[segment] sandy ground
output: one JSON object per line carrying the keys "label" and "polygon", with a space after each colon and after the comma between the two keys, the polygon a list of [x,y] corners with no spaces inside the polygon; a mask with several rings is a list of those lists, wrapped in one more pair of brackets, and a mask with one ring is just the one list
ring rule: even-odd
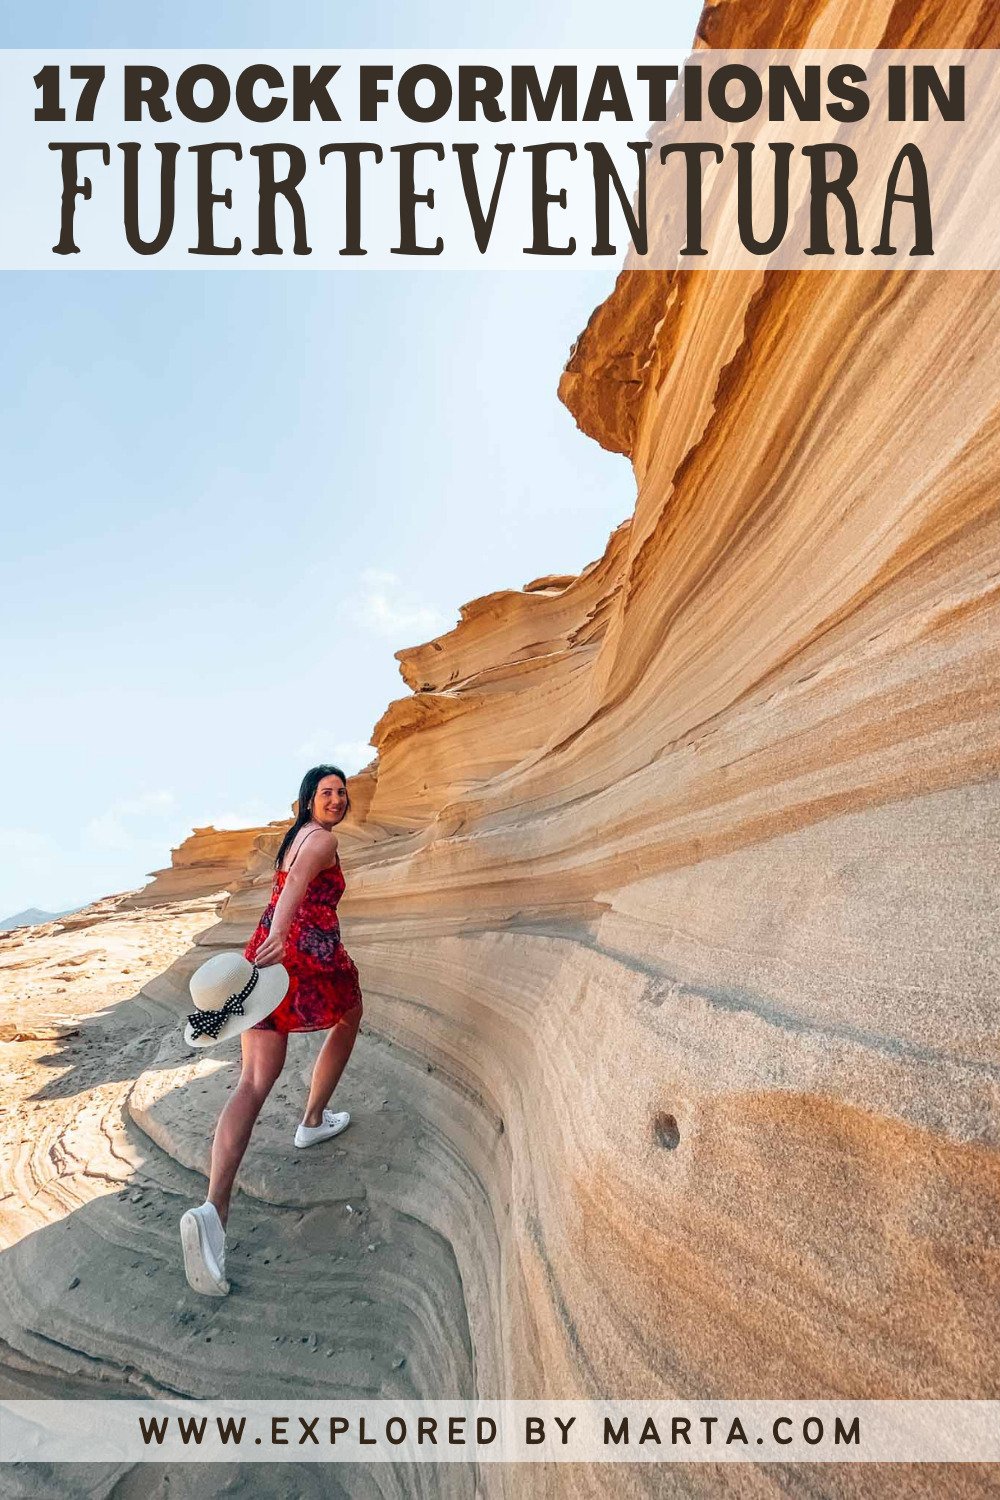
{"label": "sandy ground", "polygon": [[[353,1114],[347,1133],[306,1153],[291,1147],[317,1038],[293,1037],[286,1067],[258,1123],[233,1204],[227,1253],[233,1292],[224,1301],[199,1297],[185,1284],[176,1223],[186,1207],[203,1200],[211,1127],[238,1072],[238,1044],[194,1055],[182,1044],[180,1018],[137,992],[213,923],[217,901],[209,897],[141,911],[124,910],[119,896],[96,904],[71,919],[0,936],[0,1356],[0,1395],[9,1398],[185,1396],[251,1398],[459,1397],[473,1394],[472,1355],[461,1282],[450,1245],[395,1203],[394,1184],[411,1189],[429,1124],[407,1100],[406,1066],[390,1045],[363,1030],[334,1100]],[[138,1466],[25,1467],[4,1473],[4,1493],[15,1495],[170,1496],[215,1493],[285,1495],[473,1494],[475,1471],[459,1465],[349,1470],[344,1466]]]}

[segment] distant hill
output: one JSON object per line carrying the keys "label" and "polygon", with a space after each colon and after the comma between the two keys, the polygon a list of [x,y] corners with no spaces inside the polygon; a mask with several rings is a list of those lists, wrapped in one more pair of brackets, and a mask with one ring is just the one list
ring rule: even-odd
{"label": "distant hill", "polygon": [[29,908],[0,920],[0,931],[6,931],[22,926],[32,926],[55,920],[80,908],[73,908],[58,912],[49,912],[36,908]]}

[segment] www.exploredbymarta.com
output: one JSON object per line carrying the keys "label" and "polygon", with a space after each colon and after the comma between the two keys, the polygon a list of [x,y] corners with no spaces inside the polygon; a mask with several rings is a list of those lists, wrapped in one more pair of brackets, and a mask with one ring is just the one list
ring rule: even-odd
{"label": "www.exploredbymarta.com", "polygon": [[[396,1414],[374,1422],[362,1416],[356,1419],[277,1413],[251,1421],[243,1416],[140,1416],[136,1419],[145,1445],[161,1445],[175,1437],[186,1445],[218,1445],[229,1448],[247,1445],[276,1447],[351,1444],[363,1450],[382,1446],[397,1449],[414,1444],[419,1448],[473,1448],[477,1454],[500,1440],[500,1425],[492,1417],[417,1417],[414,1422]],[[706,1415],[695,1418],[672,1416],[665,1430],[652,1418],[604,1417],[599,1438],[606,1448],[658,1446],[720,1448],[774,1443],[784,1448],[805,1445],[860,1446],[861,1418],[824,1420],[818,1416],[799,1418],[781,1415],[770,1422],[765,1437],[739,1418]],[[517,1420],[514,1441],[528,1450],[571,1447],[578,1418],[573,1415],[544,1417],[527,1415]]]}
{"label": "www.exploredbymarta.com", "polygon": [[322,1401],[278,1398],[270,1399],[0,1400],[0,1461],[6,1462],[307,1463],[715,1463],[1000,1463],[1000,1400],[687,1400],[393,1399]]}

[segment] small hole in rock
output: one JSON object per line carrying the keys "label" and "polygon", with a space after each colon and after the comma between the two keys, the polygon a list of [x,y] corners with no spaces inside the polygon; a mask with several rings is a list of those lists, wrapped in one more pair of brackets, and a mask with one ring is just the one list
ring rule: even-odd
{"label": "small hole in rock", "polygon": [[653,1120],[653,1134],[655,1142],[666,1149],[674,1149],[679,1145],[680,1137],[679,1128],[675,1117],[671,1114],[659,1111]]}

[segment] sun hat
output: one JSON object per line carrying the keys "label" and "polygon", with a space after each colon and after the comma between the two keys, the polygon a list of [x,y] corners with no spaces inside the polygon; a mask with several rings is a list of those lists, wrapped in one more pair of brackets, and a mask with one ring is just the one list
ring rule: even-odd
{"label": "sun hat", "polygon": [[191,1047],[208,1047],[227,1040],[258,1023],[274,1010],[286,993],[290,981],[288,972],[280,963],[259,968],[237,952],[222,952],[214,955],[198,968],[189,980],[190,995],[197,1009],[188,1015],[184,1033],[184,1041]]}

